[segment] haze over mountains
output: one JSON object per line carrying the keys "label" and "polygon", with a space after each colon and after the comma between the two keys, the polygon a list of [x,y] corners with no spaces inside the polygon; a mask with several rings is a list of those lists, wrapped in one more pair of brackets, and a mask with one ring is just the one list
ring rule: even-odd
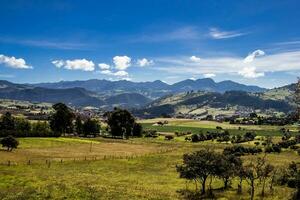
{"label": "haze over mountains", "polygon": [[[158,80],[151,82],[133,82],[124,80],[118,81],[99,80],[94,79],[83,81],[64,81],[53,83],[23,84],[17,84],[6,81],[0,81],[0,98],[5,99],[25,100],[35,102],[47,102],[51,103],[62,102],[72,106],[82,107],[91,106],[106,109],[111,109],[116,106],[131,108],[139,108],[150,109],[150,114],[153,110],[159,110],[160,115],[164,111],[168,111],[173,114],[179,105],[180,108],[184,105],[194,109],[208,104],[213,107],[225,107],[228,105],[244,106],[258,108],[272,108],[285,112],[290,109],[288,101],[282,98],[289,95],[289,91],[293,89],[291,86],[270,90],[256,86],[250,86],[230,81],[224,81],[216,83],[214,80],[208,78],[204,79],[192,80],[189,79],[170,85]],[[188,92],[193,95],[183,95]],[[173,99],[179,98],[178,103]],[[161,108],[167,108],[170,110],[165,110]],[[239,93],[231,91],[239,91]]]}

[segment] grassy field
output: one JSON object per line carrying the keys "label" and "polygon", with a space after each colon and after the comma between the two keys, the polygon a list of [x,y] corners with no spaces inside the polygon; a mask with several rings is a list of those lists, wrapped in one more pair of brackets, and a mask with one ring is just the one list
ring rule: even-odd
{"label": "grassy field", "polygon": [[[156,118],[158,119],[141,120],[139,121],[145,129],[151,129],[156,130],[160,132],[185,132],[189,131],[193,133],[198,133],[202,130],[203,132],[210,131],[215,131],[217,125],[227,130],[232,134],[243,134],[248,131],[254,131],[257,135],[264,136],[270,135],[275,136],[282,136],[280,129],[284,127],[291,130],[293,132],[297,132],[297,127],[292,125],[286,126],[281,126],[259,125],[241,125],[225,123],[221,123],[212,121],[204,121],[185,119],[174,119]],[[164,121],[167,120],[168,124],[160,126],[154,124],[159,121]]]}
{"label": "grassy field", "polygon": [[[191,183],[187,184],[185,180],[179,178],[175,166],[181,163],[183,153],[192,152],[204,148],[211,148],[220,152],[229,144],[205,142],[192,144],[194,143],[175,141],[166,141],[158,139],[153,139],[139,138],[127,140],[97,139],[59,138],[20,138],[20,148],[12,152],[0,151],[0,195],[0,199],[180,199],[184,198],[177,191],[187,187],[193,191],[195,186]],[[299,156],[294,151],[285,151],[280,154],[269,154],[268,160],[278,166],[285,166],[292,160],[300,162]],[[224,192],[219,190],[214,191],[217,199],[249,199],[248,185],[244,182],[244,193],[240,196],[236,196],[236,183],[234,180],[232,189]],[[286,199],[287,196],[292,194],[293,190],[286,187],[275,187],[275,195],[267,195],[265,199]],[[212,186],[216,189],[222,187],[221,181],[215,181]],[[247,161],[254,159],[254,156],[243,157]],[[11,160],[11,166],[7,166],[7,160]],[[92,141],[92,151],[89,150]],[[29,166],[27,160],[32,160]],[[97,160],[93,159],[97,156]],[[260,198],[258,194],[256,198]]]}

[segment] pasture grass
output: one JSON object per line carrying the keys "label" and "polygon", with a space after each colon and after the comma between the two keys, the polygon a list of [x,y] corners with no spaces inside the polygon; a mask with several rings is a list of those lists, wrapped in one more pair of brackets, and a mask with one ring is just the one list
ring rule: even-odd
{"label": "pasture grass", "polygon": [[[144,199],[185,199],[178,191],[195,192],[195,187],[194,183],[180,179],[175,166],[182,163],[182,154],[209,148],[221,153],[229,144],[209,141],[194,143],[184,141],[184,136],[175,138],[170,141],[165,140],[163,135],[156,138],[137,138],[125,140],[97,138],[93,139],[69,138],[19,138],[20,147],[12,152],[0,151],[0,199],[42,199],[123,199],[139,200]],[[215,179],[212,183],[215,199],[250,199],[249,186],[244,180],[242,195],[237,195],[237,180],[232,180],[232,188],[223,191],[223,182]],[[300,156],[291,150],[285,150],[279,154],[267,154],[267,160],[272,164],[278,167],[286,167],[291,161],[300,162]],[[180,124],[175,125],[159,126],[152,126],[152,123],[143,123],[145,128],[158,128],[163,132],[186,131],[212,130],[208,125],[201,127],[185,126]],[[273,195],[267,187],[265,200],[278,199],[289,199],[295,190],[284,186],[276,186]],[[278,134],[273,130],[256,130],[257,134],[264,135],[270,134],[274,135]],[[255,160],[258,155],[249,155],[241,157],[245,163]],[[261,189],[257,184],[255,199],[261,199],[260,193]],[[241,145],[254,145],[253,141]],[[11,165],[7,166],[7,160],[11,160]],[[273,138],[277,140],[279,136]],[[32,161],[29,165],[28,160]],[[231,129],[237,131],[238,129]]]}

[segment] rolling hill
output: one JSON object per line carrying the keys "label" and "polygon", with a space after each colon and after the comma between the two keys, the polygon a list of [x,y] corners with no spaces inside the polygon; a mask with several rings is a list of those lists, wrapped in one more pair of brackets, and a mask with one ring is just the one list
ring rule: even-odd
{"label": "rolling hill", "polygon": [[291,102],[286,100],[269,98],[263,93],[249,93],[241,91],[229,91],[224,93],[210,92],[187,92],[171,95],[166,96],[156,100],[151,103],[144,108],[143,109],[135,110],[136,115],[146,117],[155,117],[160,116],[166,114],[176,116],[205,116],[210,114],[214,115],[218,115],[222,114],[224,115],[243,114],[251,112],[258,112],[263,114],[282,113],[287,113],[293,109],[293,106]]}
{"label": "rolling hill", "polygon": [[73,106],[82,107],[88,106],[99,107],[104,107],[121,106],[129,108],[132,107],[139,107],[144,105],[152,101],[140,94],[134,93],[128,93],[105,97],[100,97],[95,93],[82,88],[77,87],[60,89],[56,89],[39,87],[35,87],[30,85],[16,84],[6,81],[0,81],[0,99],[8,99],[21,100],[33,102],[44,102],[53,103],[62,102],[69,105]]}

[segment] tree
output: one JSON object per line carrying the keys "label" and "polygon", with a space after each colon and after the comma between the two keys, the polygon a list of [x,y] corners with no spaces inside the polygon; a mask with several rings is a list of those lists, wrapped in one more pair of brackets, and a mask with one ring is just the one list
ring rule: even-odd
{"label": "tree", "polygon": [[[261,158],[262,157],[257,158],[256,163],[252,162],[249,164],[245,166],[245,177],[247,181],[251,188],[251,200],[255,199],[254,198],[255,190],[255,181],[259,179],[266,178],[270,175],[270,173],[271,165],[268,165],[266,162],[266,154],[265,156]],[[264,193],[264,189],[263,187],[263,191]]]}
{"label": "tree", "polygon": [[224,185],[224,189],[227,189],[230,182],[230,179],[239,173],[239,170],[242,166],[242,161],[239,157],[232,155],[223,155],[220,157],[220,161],[217,162],[219,163],[217,166],[217,176],[222,179],[223,179]]}
{"label": "tree", "polygon": [[183,164],[176,167],[180,175],[180,178],[184,178],[190,180],[194,180],[196,185],[198,182],[202,184],[202,189],[201,194],[205,194],[206,189],[205,188],[207,179],[209,176],[213,176],[215,173],[216,166],[218,165],[216,157],[220,155],[210,150],[201,150],[190,154],[184,154],[183,157]]}
{"label": "tree", "polygon": [[75,125],[76,133],[79,135],[83,134],[83,125],[81,117],[78,115],[76,118]]}
{"label": "tree", "polygon": [[8,136],[6,137],[1,140],[2,147],[6,147],[7,149],[7,151],[12,151],[13,149],[18,147],[19,143],[15,138],[11,136]]}
{"label": "tree", "polygon": [[107,122],[110,128],[111,135],[114,136],[119,136],[126,137],[126,138],[132,135],[132,130],[135,123],[135,120],[131,113],[125,109],[122,109],[116,108],[108,115],[108,119]]}
{"label": "tree", "polygon": [[19,118],[15,119],[15,128],[18,134],[19,133],[26,133],[28,134],[31,130],[31,126],[30,122],[26,119],[22,118]]}
{"label": "tree", "polygon": [[100,126],[96,120],[88,119],[87,120],[83,125],[83,132],[85,136],[90,135],[95,135],[99,134],[100,130]]}
{"label": "tree", "polygon": [[4,130],[14,130],[15,128],[15,120],[13,116],[12,116],[10,112],[6,112],[1,118],[1,129]]}
{"label": "tree", "polygon": [[73,112],[64,104],[62,103],[58,103],[54,105],[53,106],[53,110],[54,108],[55,112],[50,118],[50,126],[52,130],[56,133],[63,134],[74,131],[73,130],[73,125],[72,123],[74,116]]}
{"label": "tree", "polygon": [[132,131],[132,135],[136,137],[141,137],[142,135],[143,129],[142,125],[138,123],[134,123]]}
{"label": "tree", "polygon": [[270,177],[273,170],[274,170],[274,166],[270,164],[267,164],[263,166],[260,172],[261,173],[260,175],[261,179],[260,177],[261,180],[260,180],[262,184],[262,190],[261,195],[264,196],[265,194],[265,190],[266,180]]}

